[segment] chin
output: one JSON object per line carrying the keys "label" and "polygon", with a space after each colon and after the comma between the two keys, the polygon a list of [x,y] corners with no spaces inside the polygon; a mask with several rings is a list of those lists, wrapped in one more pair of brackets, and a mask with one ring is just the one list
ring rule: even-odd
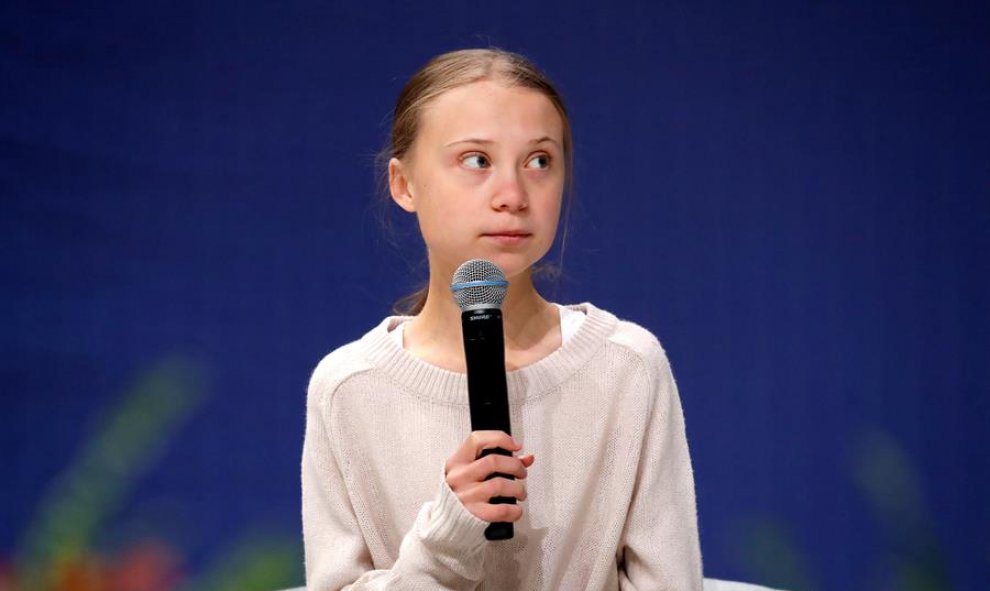
{"label": "chin", "polygon": [[532,259],[532,257],[524,257],[514,253],[500,253],[480,258],[486,258],[495,264],[502,270],[510,284],[513,279],[524,275],[531,271],[532,267],[538,263],[540,259]]}
{"label": "chin", "polygon": [[460,256],[447,258],[443,266],[450,265],[452,273],[462,262],[473,259],[482,259],[490,261],[500,268],[510,282],[514,279],[525,275],[534,265],[539,263],[546,253],[535,252],[531,250],[505,250],[485,248],[469,248],[462,250]]}

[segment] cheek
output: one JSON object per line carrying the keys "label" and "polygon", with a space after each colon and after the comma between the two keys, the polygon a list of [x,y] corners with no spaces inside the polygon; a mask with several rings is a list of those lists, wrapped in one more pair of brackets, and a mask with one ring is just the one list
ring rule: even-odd
{"label": "cheek", "polygon": [[459,204],[464,203],[464,199],[456,199],[457,195],[451,195],[441,191],[441,187],[424,185],[423,189],[430,189],[420,200],[417,215],[419,225],[422,236],[427,245],[451,242],[455,237],[462,233],[461,229],[470,223],[471,215],[463,211]]}
{"label": "cheek", "polygon": [[552,245],[559,230],[561,207],[561,201],[559,195],[542,202],[538,205],[539,211],[532,212],[540,219],[540,223],[543,229],[540,242],[544,255]]}
{"label": "cheek", "polygon": [[562,192],[559,187],[555,186],[548,189],[543,198],[533,205],[539,208],[539,216],[549,223],[557,224],[562,210]]}

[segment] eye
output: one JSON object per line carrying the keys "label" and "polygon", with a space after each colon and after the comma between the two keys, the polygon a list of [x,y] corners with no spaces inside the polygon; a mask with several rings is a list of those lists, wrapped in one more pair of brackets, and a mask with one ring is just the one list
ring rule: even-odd
{"label": "eye", "polygon": [[479,153],[471,153],[462,157],[461,161],[466,167],[474,169],[482,169],[490,166],[490,161],[486,155]]}
{"label": "eye", "polygon": [[550,155],[543,153],[545,154],[538,154],[532,157],[527,163],[527,167],[532,168],[541,169],[545,169],[549,168],[551,160]]}

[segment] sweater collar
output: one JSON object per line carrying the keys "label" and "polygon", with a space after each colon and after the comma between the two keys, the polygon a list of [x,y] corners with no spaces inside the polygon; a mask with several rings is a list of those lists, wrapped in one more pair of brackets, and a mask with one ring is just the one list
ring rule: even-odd
{"label": "sweater collar", "polygon": [[[566,307],[585,313],[586,317],[574,335],[559,348],[539,361],[507,373],[507,382],[510,404],[538,397],[558,387],[573,374],[586,365],[605,344],[606,338],[612,334],[618,321],[615,316],[587,302]],[[386,374],[396,383],[413,394],[433,401],[461,405],[468,405],[466,374],[450,371],[428,363],[405,350],[388,332],[399,323],[409,320],[408,316],[389,316],[362,338],[368,361]]]}

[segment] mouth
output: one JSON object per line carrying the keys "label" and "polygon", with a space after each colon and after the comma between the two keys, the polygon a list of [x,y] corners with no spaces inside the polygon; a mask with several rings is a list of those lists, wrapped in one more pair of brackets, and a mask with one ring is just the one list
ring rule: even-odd
{"label": "mouth", "polygon": [[483,237],[490,239],[502,244],[507,245],[517,244],[522,242],[529,238],[531,234],[526,232],[518,231],[497,231],[483,234]]}
{"label": "mouth", "polygon": [[499,237],[527,237],[532,234],[524,231],[518,231],[508,230],[504,231],[488,232],[483,234],[484,236]]}

